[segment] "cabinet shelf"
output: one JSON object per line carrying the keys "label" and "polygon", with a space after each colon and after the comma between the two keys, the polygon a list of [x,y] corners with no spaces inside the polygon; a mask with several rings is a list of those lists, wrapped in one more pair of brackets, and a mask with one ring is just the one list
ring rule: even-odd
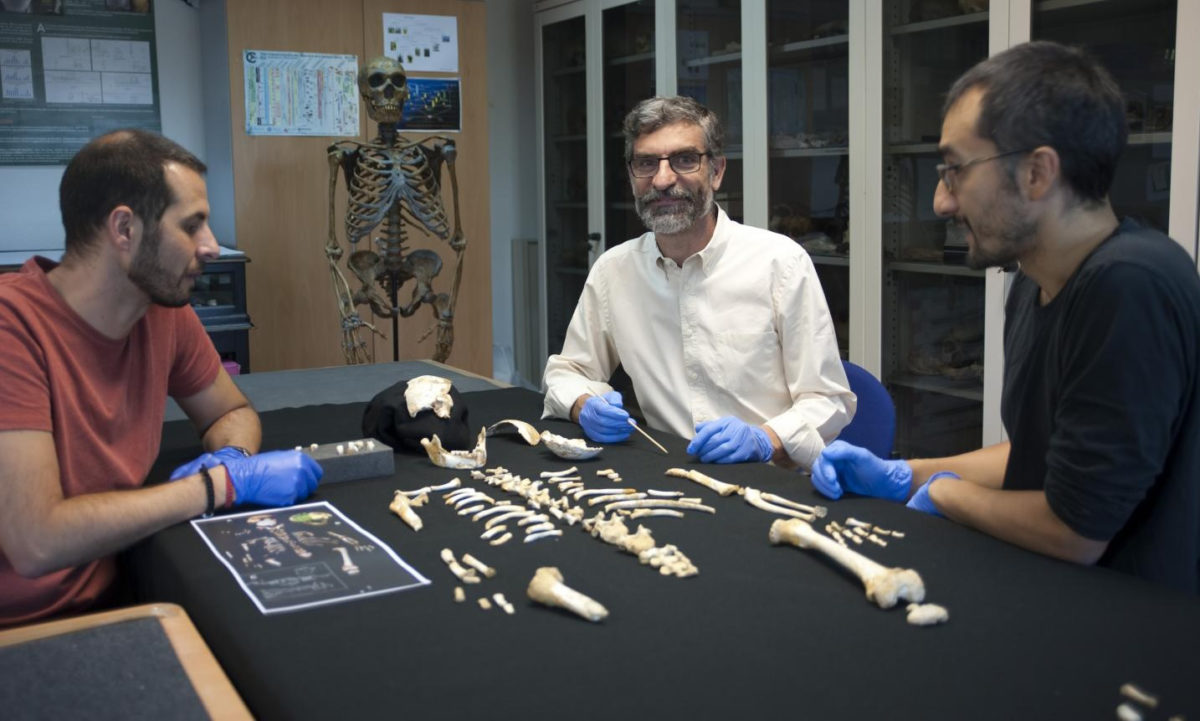
{"label": "cabinet shelf", "polygon": [[1154,132],[1130,132],[1128,140],[1128,144],[1133,145],[1168,143],[1172,142],[1172,131],[1156,131]]}
{"label": "cabinet shelf", "polygon": [[775,47],[769,48],[769,52],[774,55],[792,54],[822,48],[841,45],[848,46],[849,34],[841,34],[819,38],[785,43]]}
{"label": "cabinet shelf", "polygon": [[833,156],[848,155],[848,146],[828,146],[820,148],[795,148],[775,149],[769,150],[769,156],[773,158],[787,158],[806,157]]}
{"label": "cabinet shelf", "polygon": [[938,30],[964,25],[979,24],[986,24],[988,20],[988,12],[981,12],[898,25],[889,28],[890,35],[898,35],[916,33]]}
{"label": "cabinet shelf", "polygon": [[700,67],[728,63],[741,60],[742,55],[741,50],[690,59],[684,62],[684,67]]}
{"label": "cabinet shelf", "polygon": [[936,376],[920,376],[913,374],[898,374],[888,379],[888,384],[960,398],[968,400],[982,402],[983,398],[982,386],[976,383],[965,383]]}
{"label": "cabinet shelf", "polygon": [[918,154],[930,154],[937,153],[938,149],[937,143],[933,142],[925,143],[907,143],[888,145],[885,149],[885,153],[897,155]]}
{"label": "cabinet shelf", "polygon": [[648,61],[653,62],[656,54],[652,51],[639,53],[623,56],[615,57],[608,61],[608,66],[616,66]]}
{"label": "cabinet shelf", "polygon": [[849,260],[848,256],[834,255],[822,255],[810,253],[808,254],[814,265],[823,265],[832,266],[849,267]]}
{"label": "cabinet shelf", "polygon": [[977,277],[981,279],[985,277],[985,271],[972,269],[965,266],[939,263],[910,261],[885,261],[886,269],[893,271],[942,275],[952,275],[968,277]]}

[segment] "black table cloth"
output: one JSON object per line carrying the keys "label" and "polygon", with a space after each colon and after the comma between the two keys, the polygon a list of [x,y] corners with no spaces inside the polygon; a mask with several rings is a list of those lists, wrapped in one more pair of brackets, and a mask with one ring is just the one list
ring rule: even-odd
{"label": "black table cloth", "polygon": [[[498,499],[508,495],[459,471],[437,468],[422,456],[398,454],[395,477],[323,485],[312,500],[327,500],[392,548],[434,583],[427,587],[290,613],[262,616],[188,523],[167,529],[136,548],[131,561],[143,598],[182,604],[252,711],[258,718],[763,718],[776,713],[804,719],[913,719],[1114,718],[1121,684],[1132,681],[1162,700],[1145,718],[1199,717],[1200,600],[1104,569],[1076,566],[1027,552],[947,521],[874,499],[850,498],[831,503],[817,496],[804,476],[763,465],[714,466],[691,463],[684,440],[656,430],[653,435],[671,451],[666,457],[637,435],[588,461],[569,463],[508,433],[488,440],[488,468],[500,465],[527,477],[576,465],[589,488],[610,485],[594,471],[613,467],[628,487],[686,491],[718,509],[716,515],[640,519],[660,545],[674,543],[700,568],[699,576],[682,579],[663,576],[631,556],[563,523],[564,537],[524,545],[520,534],[497,548],[478,538],[484,526],[457,515],[437,494],[419,511],[426,528],[415,533],[387,509],[395,490],[440,483],[456,476]],[[923,629],[906,624],[902,607],[884,611],[867,601],[859,581],[818,555],[766,540],[773,517],[733,496],[723,498],[689,481],[662,475],[668,467],[693,467],[726,481],[829,507],[829,519],[855,517],[907,534],[883,548],[868,543],[856,548],[884,565],[916,568],[924,578],[928,600],[949,608],[948,624]],[[364,403],[264,412],[264,450],[358,438]],[[575,424],[539,419],[541,397],[522,388],[465,393],[474,427],[516,417],[572,438],[582,435]],[[524,591],[536,567],[558,566],[568,584],[605,604],[611,615],[599,625],[532,603]],[[467,603],[453,601],[454,578],[438,556],[448,546],[459,556],[467,551],[498,569],[498,576],[466,588]],[[166,424],[158,476],[199,453],[194,430],[182,422]],[[500,591],[517,606],[515,615],[480,610],[474,599]]]}

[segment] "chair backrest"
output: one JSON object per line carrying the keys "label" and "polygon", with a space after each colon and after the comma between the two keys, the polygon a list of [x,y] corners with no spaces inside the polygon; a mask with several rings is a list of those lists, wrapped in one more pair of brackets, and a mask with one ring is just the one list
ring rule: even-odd
{"label": "chair backrest", "polygon": [[867,449],[880,458],[890,458],[896,429],[896,417],[894,403],[883,384],[862,367],[848,361],[842,361],[851,388],[857,397],[857,411],[850,424],[843,429],[838,439]]}

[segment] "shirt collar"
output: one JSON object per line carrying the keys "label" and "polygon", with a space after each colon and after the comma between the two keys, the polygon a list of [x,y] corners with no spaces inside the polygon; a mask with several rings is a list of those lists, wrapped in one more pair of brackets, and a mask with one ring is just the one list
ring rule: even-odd
{"label": "shirt collar", "polygon": [[[717,218],[712,236],[706,246],[694,256],[699,258],[701,270],[707,273],[709,269],[718,261],[728,244],[728,239],[733,227],[733,223],[722,208],[714,202],[717,214]],[[659,250],[653,233],[649,232],[642,237],[645,241],[645,248],[653,251],[654,262],[658,268],[664,269],[667,258]]]}

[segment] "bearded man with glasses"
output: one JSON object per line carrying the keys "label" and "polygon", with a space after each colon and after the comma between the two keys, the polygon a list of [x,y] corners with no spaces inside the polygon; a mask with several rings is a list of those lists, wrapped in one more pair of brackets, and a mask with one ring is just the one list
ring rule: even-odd
{"label": "bearded man with glasses", "polygon": [[636,210],[650,232],[608,250],[593,264],[560,353],[549,357],[544,377],[544,417],[570,417],[594,442],[624,442],[634,430],[622,396],[608,383],[619,364],[626,370],[648,425],[692,439],[687,451],[705,463],[770,462],[806,468],[851,419],[856,406],[839,357],[833,324],[812,261],[798,244],[782,235],[736,223],[712,200],[725,172],[722,128],[714,113],[689,97],[655,97],[639,103],[624,120],[625,154]]}
{"label": "bearded man with glasses", "polygon": [[1018,266],[1006,304],[1001,415],[1009,441],[954,457],[905,461],[878,459],[865,450],[840,442],[831,443],[813,467],[813,485],[835,499],[845,491],[891,499],[917,510],[947,517],[1033,551],[1077,563],[1103,565],[1193,593],[1200,591],[1200,287],[1194,260],[1173,239],[1129,219],[1119,220],[1107,197],[1127,135],[1124,98],[1108,72],[1081,51],[1045,41],[1020,45],[983,61],[954,83],[945,105],[934,207],[968,243],[968,264],[975,268]]}

